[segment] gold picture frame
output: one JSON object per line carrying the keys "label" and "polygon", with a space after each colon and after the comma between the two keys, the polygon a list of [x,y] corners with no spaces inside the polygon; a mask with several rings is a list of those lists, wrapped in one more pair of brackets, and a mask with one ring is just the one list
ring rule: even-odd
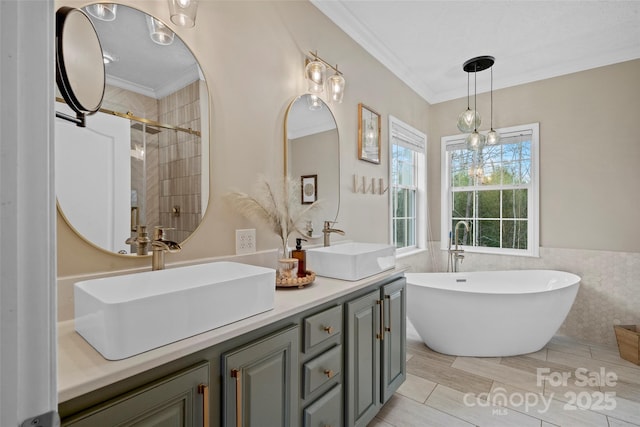
{"label": "gold picture frame", "polygon": [[381,152],[381,116],[376,111],[365,105],[359,102],[358,107],[358,159],[377,164],[380,164]]}

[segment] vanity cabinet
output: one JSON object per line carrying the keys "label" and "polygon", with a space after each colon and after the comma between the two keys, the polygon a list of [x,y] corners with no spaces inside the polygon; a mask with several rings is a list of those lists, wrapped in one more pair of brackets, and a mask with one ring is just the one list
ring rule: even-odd
{"label": "vanity cabinet", "polygon": [[366,426],[378,412],[382,406],[402,383],[406,377],[406,280],[402,278],[385,285],[380,289],[367,294],[346,304],[346,328],[347,334],[346,343],[346,421],[348,427]]}
{"label": "vanity cabinet", "polygon": [[344,427],[366,426],[405,379],[406,282],[401,274],[394,274],[300,310],[276,320],[265,322],[258,327],[91,392],[60,403],[59,410],[63,426],[109,426],[113,425],[239,427]]}
{"label": "vanity cabinet", "polygon": [[226,427],[236,427],[293,426],[297,417],[299,330],[299,326],[293,326],[286,329],[226,353],[222,357],[223,406],[222,425]]}
{"label": "vanity cabinet", "polygon": [[190,427],[195,426],[210,426],[209,404],[209,363],[205,362],[194,367],[135,390],[120,397],[104,403],[63,421],[62,426],[69,427],[122,426]]}

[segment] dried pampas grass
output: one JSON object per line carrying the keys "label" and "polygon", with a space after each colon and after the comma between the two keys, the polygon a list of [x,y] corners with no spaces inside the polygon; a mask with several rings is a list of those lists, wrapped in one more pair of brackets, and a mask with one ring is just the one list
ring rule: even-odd
{"label": "dried pampas grass", "polygon": [[248,219],[257,221],[270,228],[274,233],[280,237],[284,248],[286,247],[289,237],[293,231],[304,234],[299,227],[304,221],[308,220],[312,213],[318,206],[318,201],[308,205],[302,205],[300,199],[300,183],[288,177],[272,181],[267,180],[265,176],[260,176],[255,187],[254,195],[238,192],[227,193],[224,197],[225,201],[238,212]]}

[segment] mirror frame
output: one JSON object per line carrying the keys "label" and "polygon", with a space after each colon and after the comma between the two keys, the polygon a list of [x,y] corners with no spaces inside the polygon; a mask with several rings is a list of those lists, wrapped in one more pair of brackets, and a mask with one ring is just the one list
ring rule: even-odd
{"label": "mirror frame", "polygon": [[[210,160],[211,146],[211,120],[210,116],[211,106],[211,96],[207,80],[203,78],[202,81],[205,86],[207,98],[205,100],[201,98],[201,105],[206,103],[206,130],[201,123],[200,136],[200,142],[203,147],[201,151],[202,158],[206,155],[206,160],[202,161],[203,168],[206,165],[208,171],[208,179],[210,182],[211,176],[211,164]],[[122,253],[110,250],[99,245],[90,240],[81,233],[71,222],[65,213],[56,195],[56,209],[61,218],[73,233],[86,243],[91,246],[104,253],[126,259],[147,258],[152,256],[151,251],[146,255],[139,255],[134,252],[128,253]],[[189,236],[179,243],[183,245],[196,233],[201,225],[206,213],[211,205],[212,192],[210,183],[207,184],[206,207],[202,212],[199,224]],[[99,38],[98,34],[90,19],[81,8],[77,8],[62,6],[58,10],[68,9],[70,11],[76,11],[84,15],[89,21],[94,29],[98,42]],[[120,3],[114,3],[134,10],[145,15],[154,17],[157,20],[168,26],[165,22],[150,13],[129,5]],[[104,74],[103,95],[100,104],[92,114],[103,109],[101,107],[106,91],[106,70]],[[192,49],[180,38],[182,43],[198,63],[198,67],[202,70],[200,62]],[[110,114],[126,118],[129,113],[123,114],[109,110],[104,111]],[[66,104],[75,111],[73,107],[64,96],[64,92],[61,87],[60,90]],[[64,113],[56,113],[56,116],[73,122],[72,117],[61,117]],[[100,53],[101,61],[104,71],[104,64],[102,60],[102,47]],[[171,126],[161,123],[161,127],[172,128]],[[81,7],[84,7],[95,3],[89,3]],[[204,148],[205,140],[203,137],[206,137],[206,148]],[[180,35],[173,33],[178,37]],[[203,117],[201,110],[201,118]],[[201,75],[204,74],[201,70]],[[149,122],[152,125],[156,124]]]}
{"label": "mirror frame", "polygon": [[[283,127],[283,157],[284,161],[283,174],[285,178],[288,176],[289,172],[288,168],[289,156],[288,152],[289,148],[288,127],[290,114],[292,108],[296,101],[300,100],[306,96],[312,96],[308,92],[293,98],[288,105],[286,109]],[[335,124],[335,128],[337,135],[337,167],[338,171],[337,180],[337,199],[335,216],[331,222],[337,222],[340,211],[341,201],[341,176],[340,141],[340,134],[335,116],[327,103],[322,99],[318,97],[318,98],[325,106],[331,115]]]}
{"label": "mirror frame", "polygon": [[[96,30],[90,18],[80,9],[68,7],[61,7],[56,12],[56,83],[66,103],[76,114],[76,119],[64,113],[55,112],[57,117],[76,123],[80,128],[85,126],[86,115],[94,114],[101,107],[105,92],[106,84],[106,74],[103,59],[103,50]],[[76,77],[88,75],[94,76],[96,81],[94,86],[87,89],[86,85],[78,84]]]}

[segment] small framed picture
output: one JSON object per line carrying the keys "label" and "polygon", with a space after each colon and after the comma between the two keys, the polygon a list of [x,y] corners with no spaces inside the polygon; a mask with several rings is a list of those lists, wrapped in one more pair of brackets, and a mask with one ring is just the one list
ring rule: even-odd
{"label": "small framed picture", "polygon": [[317,175],[306,175],[301,177],[301,204],[310,204],[317,201]]}
{"label": "small framed picture", "polygon": [[381,116],[376,112],[370,108],[360,103],[358,106],[358,153],[359,159],[380,165],[381,147],[381,142],[380,138],[381,132]]}

